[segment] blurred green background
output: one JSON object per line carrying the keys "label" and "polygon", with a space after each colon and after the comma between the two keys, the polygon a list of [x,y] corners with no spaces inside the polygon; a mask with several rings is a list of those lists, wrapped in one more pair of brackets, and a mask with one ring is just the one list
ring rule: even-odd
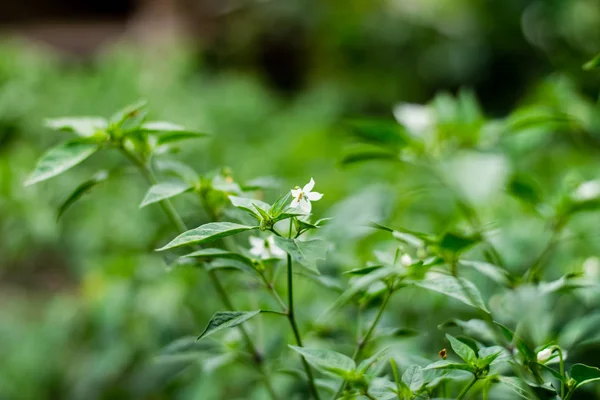
{"label": "blurred green background", "polygon": [[[552,202],[566,184],[597,178],[600,152],[600,121],[596,103],[600,74],[582,71],[581,66],[600,49],[600,4],[595,0],[504,1],[446,0],[287,0],[207,2],[135,2],[126,10],[62,12],[76,6],[66,2],[37,10],[33,18],[15,5],[5,5],[0,59],[0,399],[213,399],[260,398],[264,393],[247,367],[236,365],[223,347],[242,346],[235,332],[204,345],[192,341],[220,305],[200,269],[172,269],[152,250],[175,235],[158,207],[137,208],[147,188],[136,174],[126,174],[95,188],[57,222],[57,209],[70,192],[99,169],[125,164],[118,154],[96,156],[64,175],[29,188],[22,184],[43,151],[66,136],[43,128],[44,117],[106,115],[140,98],[148,99],[151,118],[167,120],[212,133],[212,137],[189,144],[171,157],[186,161],[203,174],[229,166],[238,182],[267,175],[282,178],[281,187],[266,194],[269,199],[313,177],[325,198],[313,206],[316,216],[339,216],[357,224],[371,219],[431,233],[464,228],[465,222],[450,193],[423,170],[404,163],[372,163],[343,166],[342,158],[357,143],[344,124],[349,118],[376,117],[394,121],[393,108],[400,103],[432,103],[440,131],[459,141],[440,153],[439,162],[447,163],[450,180],[472,197],[484,220],[502,233],[496,239],[511,271],[519,272],[539,254],[549,236],[546,222],[504,190],[519,175],[535,180],[539,196]],[[386,324],[435,332],[407,340],[405,348],[396,348],[400,359],[422,351],[434,358],[440,344],[435,327],[450,316],[469,317],[469,310],[441,298],[409,291],[398,297]],[[340,315],[337,321],[318,322],[317,317],[335,297],[336,291],[303,280],[298,290],[299,318],[310,343],[329,342],[336,345],[350,333],[340,332],[353,313]],[[324,233],[337,249],[323,269],[331,277],[373,259],[372,248],[386,247],[382,237],[340,223]],[[576,239],[561,245],[548,278],[578,268],[598,251],[597,218],[575,218],[569,231]],[[524,133],[497,140],[493,127],[535,110],[573,117],[577,124],[562,124],[546,118]],[[273,339],[287,328],[283,322],[269,320],[267,326],[253,325],[278,369],[291,355]],[[249,279],[236,275],[226,278],[240,308],[245,309],[264,301]],[[556,336],[569,320],[568,305],[539,305],[556,308],[553,317],[538,326],[537,341]],[[189,227],[208,221],[195,198],[183,196],[175,202]],[[496,297],[491,282],[479,281],[483,293],[509,321],[511,308]],[[291,379],[279,373],[276,384],[303,399],[302,388],[293,388]],[[590,293],[578,313],[585,315],[597,301]],[[592,345],[579,349],[593,359],[600,347]]]}

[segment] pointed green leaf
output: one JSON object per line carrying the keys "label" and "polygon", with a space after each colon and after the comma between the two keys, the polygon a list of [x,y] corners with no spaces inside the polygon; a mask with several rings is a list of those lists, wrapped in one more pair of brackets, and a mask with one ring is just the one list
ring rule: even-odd
{"label": "pointed green leaf", "polygon": [[575,386],[579,387],[585,384],[595,382],[600,380],[600,369],[596,367],[589,366],[584,364],[576,364],[571,367],[570,374],[571,378],[577,382]]}
{"label": "pointed green leaf", "polygon": [[199,250],[186,255],[182,256],[182,258],[192,258],[204,260],[221,259],[228,259],[237,260],[249,265],[252,266],[253,264],[251,259],[241,254],[221,249],[215,248],[207,248],[205,249]]}
{"label": "pointed green leaf", "polygon": [[486,343],[493,343],[495,340],[495,335],[486,322],[480,319],[473,319],[466,321],[461,320],[457,319],[452,319],[445,322],[439,326],[440,328],[453,327],[455,326],[461,329],[464,334],[477,340]]}
{"label": "pointed green leaf", "polygon": [[83,137],[89,137],[95,135],[98,131],[102,131],[106,129],[108,124],[104,118],[96,117],[66,117],[64,118],[47,119],[45,122],[45,126],[51,129],[74,133]]}
{"label": "pointed green leaf", "polygon": [[146,106],[147,102],[146,100],[140,100],[123,108],[112,115],[109,121],[111,125],[120,127],[124,124],[129,120],[134,120],[139,116],[143,114],[141,109]]}
{"label": "pointed green leaf", "polygon": [[446,336],[449,341],[452,348],[457,355],[464,361],[472,365],[477,360],[477,356],[475,352],[471,347],[452,336],[453,335],[446,334]]}
{"label": "pointed green leaf", "polygon": [[364,374],[370,368],[383,358],[384,355],[388,352],[388,348],[386,347],[381,349],[374,354],[370,357],[364,360],[358,365],[357,370],[360,374]]}
{"label": "pointed green leaf", "polygon": [[260,213],[259,208],[264,212],[268,213],[271,207],[270,205],[260,200],[230,195],[229,198],[231,202],[234,207],[240,208],[254,215],[257,215],[257,213]]}
{"label": "pointed green leaf", "polygon": [[423,371],[421,367],[417,365],[412,365],[403,373],[402,377],[402,381],[409,387],[412,392],[416,392],[424,385],[425,381],[424,375]]}
{"label": "pointed green leaf", "polygon": [[481,348],[478,352],[478,359],[476,363],[478,368],[484,368],[493,363],[497,360],[500,361],[505,360],[511,358],[507,352],[503,347],[499,346],[489,346],[491,347]]}
{"label": "pointed green leaf", "polygon": [[600,54],[598,54],[592,59],[584,64],[582,68],[585,70],[591,70],[596,69],[600,67]]}
{"label": "pointed green leaf", "polygon": [[466,236],[459,234],[448,232],[443,235],[440,239],[438,245],[440,249],[450,252],[454,254],[459,254],[467,250],[476,244],[481,241],[481,237],[477,236]]}
{"label": "pointed green leaf", "polygon": [[297,239],[289,239],[277,236],[275,236],[274,239],[277,246],[290,255],[294,261],[295,261],[314,272],[318,273],[317,262],[320,260],[325,260],[328,246],[326,242],[318,239],[306,241],[301,241]]}
{"label": "pointed green leaf", "polygon": [[524,399],[529,400],[537,400],[537,396],[532,393],[530,388],[520,379],[515,377],[500,376],[499,379],[501,383],[502,383],[512,390],[515,394]]}
{"label": "pointed green leaf", "polygon": [[102,182],[108,179],[109,175],[107,171],[99,171],[93,178],[80,184],[69,196],[61,205],[58,212],[57,220],[61,218],[61,217],[66,211],[71,206],[85,194],[89,192],[93,187]]}
{"label": "pointed green leaf", "polygon": [[532,361],[536,360],[537,356],[535,352],[531,348],[531,347],[520,338],[515,336],[514,332],[509,329],[505,326],[495,321],[494,320],[494,324],[499,327],[506,340],[515,345],[518,350],[524,357],[526,361]]}
{"label": "pointed green leaf", "polygon": [[157,251],[162,251],[182,246],[199,244],[216,240],[220,238],[237,234],[243,232],[253,230],[259,228],[228,222],[220,222],[216,223],[209,223],[183,233],[161,248],[157,249]]}
{"label": "pointed green leaf", "polygon": [[490,313],[483,300],[479,291],[474,284],[464,278],[456,278],[449,276],[438,276],[440,277],[430,278],[420,281],[412,282],[416,286],[441,293],[459,300],[464,303],[473,307],[478,308],[488,313]]}
{"label": "pointed green leaf", "polygon": [[145,196],[139,207],[141,208],[154,203],[177,196],[178,195],[186,192],[192,189],[192,187],[189,183],[178,181],[167,181],[156,184],[150,187]]}
{"label": "pointed green leaf", "polygon": [[214,314],[204,331],[200,334],[197,340],[199,340],[224,329],[230,328],[239,325],[258,314],[262,311],[260,310],[253,311],[244,312],[232,311],[228,311],[218,312]]}
{"label": "pointed green leaf", "polygon": [[244,191],[251,191],[262,190],[275,189],[281,186],[280,181],[274,177],[266,176],[264,177],[258,177],[244,183],[242,187]]}
{"label": "pointed green leaf", "polygon": [[157,143],[159,145],[173,143],[185,140],[201,138],[208,136],[206,133],[188,129],[182,126],[168,122],[160,121],[154,122],[146,122],[141,125],[140,130],[144,133],[156,134],[158,136]]}
{"label": "pointed green leaf", "polygon": [[50,178],[60,174],[80,163],[89,157],[100,148],[100,144],[86,140],[76,139],[76,140],[66,142],[52,148],[41,157],[34,171],[26,182],[25,185],[31,185]]}
{"label": "pointed green leaf", "polygon": [[398,154],[392,153],[386,150],[372,149],[364,149],[362,150],[354,150],[348,153],[342,158],[341,163],[344,166],[357,163],[369,161],[393,161],[395,162],[400,161]]}
{"label": "pointed green leaf", "polygon": [[475,368],[469,364],[453,362],[448,360],[441,360],[430,364],[423,368],[425,370],[439,369],[446,370],[462,370],[471,372],[475,372]]}
{"label": "pointed green leaf", "polygon": [[483,275],[484,275],[498,283],[505,286],[509,286],[512,282],[512,280],[509,272],[504,269],[500,267],[486,262],[474,261],[460,260],[459,263],[460,265],[473,268]]}
{"label": "pointed green leaf", "polygon": [[307,362],[323,372],[327,373],[331,373],[338,376],[345,377],[350,373],[353,372],[356,367],[354,360],[343,354],[331,350],[321,349],[313,349],[289,345],[290,348],[297,352],[305,358]]}

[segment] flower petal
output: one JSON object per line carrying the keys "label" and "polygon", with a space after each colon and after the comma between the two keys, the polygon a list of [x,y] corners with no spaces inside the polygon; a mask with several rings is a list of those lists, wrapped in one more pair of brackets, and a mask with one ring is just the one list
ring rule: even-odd
{"label": "flower petal", "polygon": [[299,189],[292,189],[291,192],[292,196],[296,198],[299,197],[302,192],[302,189],[298,188]]}
{"label": "flower petal", "polygon": [[323,194],[316,192],[309,192],[311,193],[307,193],[306,196],[310,201],[316,201],[320,200],[323,196]]}
{"label": "flower petal", "polygon": [[314,187],[315,186],[315,182],[313,178],[311,178],[309,182],[303,187],[302,191],[306,194],[310,192]]}
{"label": "flower petal", "polygon": [[290,205],[290,207],[294,208],[298,208],[299,202],[298,198],[296,196],[292,201]]}
{"label": "flower petal", "polygon": [[299,202],[299,206],[302,211],[308,214],[311,212],[312,207],[310,201],[304,197]]}

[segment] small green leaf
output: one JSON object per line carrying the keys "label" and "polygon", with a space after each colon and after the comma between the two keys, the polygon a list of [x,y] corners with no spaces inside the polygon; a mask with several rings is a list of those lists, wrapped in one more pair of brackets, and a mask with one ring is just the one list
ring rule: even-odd
{"label": "small green leaf", "polygon": [[260,200],[230,195],[229,198],[231,202],[234,207],[240,208],[254,215],[259,215],[260,211],[258,211],[259,207],[263,212],[268,213],[271,207],[270,205]]}
{"label": "small green leaf", "polygon": [[568,379],[560,374],[560,373],[548,365],[535,362],[536,365],[540,368],[544,370],[545,370],[551,374],[557,379],[566,383]]}
{"label": "small green leaf", "polygon": [[186,255],[182,256],[182,258],[192,258],[204,260],[221,259],[228,259],[237,260],[249,265],[252,266],[253,264],[251,259],[241,254],[221,249],[215,248],[207,248],[205,249],[199,250]]}
{"label": "small green leaf", "polygon": [[596,367],[589,366],[584,364],[576,364],[571,367],[570,374],[571,378],[577,382],[575,387],[579,387],[585,384],[595,382],[600,380],[600,369]]}
{"label": "small green leaf", "polygon": [[371,161],[400,161],[398,154],[392,153],[386,150],[368,149],[362,150],[354,150],[344,155],[341,161],[341,165],[345,166],[362,162]]}
{"label": "small green leaf", "polygon": [[31,185],[58,175],[77,165],[89,157],[100,148],[100,144],[87,140],[78,139],[69,141],[52,148],[41,157],[34,171],[24,185]]}
{"label": "small green leaf", "polygon": [[600,54],[598,54],[592,59],[584,64],[582,68],[585,70],[591,70],[596,69],[600,67]]}
{"label": "small green leaf", "polygon": [[106,129],[108,124],[106,119],[98,117],[67,117],[63,118],[47,119],[45,122],[45,126],[51,129],[60,131],[71,132],[83,137],[89,137],[95,135],[98,131],[102,131]]}
{"label": "small green leaf", "polygon": [[321,349],[313,349],[289,345],[290,348],[297,352],[305,358],[307,362],[323,372],[332,374],[346,378],[345,377],[354,371],[356,364],[351,358],[343,354],[331,350]]}
{"label": "small green leaf", "polygon": [[200,244],[216,240],[220,238],[237,234],[243,232],[253,230],[259,228],[228,222],[218,222],[214,223],[209,223],[183,233],[161,248],[157,249],[157,251],[162,251],[182,246]]}
{"label": "small green leaf", "polygon": [[433,278],[428,278],[422,281],[417,281],[413,282],[414,285],[423,288],[441,293],[459,300],[464,303],[473,307],[478,308],[488,313],[490,313],[483,300],[479,291],[474,284],[464,278],[456,278],[448,276],[441,276]]}
{"label": "small green leaf", "polygon": [[479,359],[477,360],[476,364],[479,369],[484,368],[493,363],[503,354],[508,358],[508,354],[504,348],[500,346],[492,346],[490,347],[483,348],[478,351],[478,355]]}
{"label": "small green leaf", "polygon": [[179,181],[167,181],[156,184],[150,187],[140,205],[140,208],[144,207],[148,205],[167,199],[172,198],[178,195],[186,192],[192,189],[192,186],[188,183],[183,182]]}
{"label": "small green leaf", "polygon": [[171,160],[160,159],[156,161],[156,166],[158,170],[162,172],[171,174],[176,176],[186,182],[193,185],[197,184],[200,180],[200,178],[193,168],[186,164],[179,161]]}
{"label": "small green leaf", "polygon": [[160,121],[154,122],[146,122],[141,125],[140,130],[145,133],[157,134],[158,137],[157,142],[158,145],[173,143],[185,140],[201,138],[208,136],[208,134],[193,130],[187,129],[182,126],[168,122]]}
{"label": "small green leaf", "polygon": [[404,128],[395,121],[391,120],[373,119],[354,119],[347,122],[352,134],[366,142],[381,145],[385,145],[386,147],[393,146],[397,148],[407,145],[411,140]]}
{"label": "small green leaf", "polygon": [[475,372],[475,368],[469,364],[453,362],[448,360],[441,360],[428,365],[422,369],[427,370],[433,370],[437,369],[448,370],[462,370],[471,372]]}
{"label": "small green leaf", "polygon": [[204,331],[198,336],[197,341],[224,329],[230,328],[239,325],[258,314],[262,311],[260,310],[259,310],[245,312],[229,311],[218,312],[214,314]]}
{"label": "small green leaf", "polygon": [[386,348],[381,349],[374,354],[370,357],[364,360],[359,364],[357,368],[357,372],[360,374],[364,374],[370,368],[382,359],[382,358],[388,350],[387,346]]}
{"label": "small green leaf", "polygon": [[514,332],[509,329],[505,326],[495,321],[494,320],[494,324],[499,327],[506,340],[515,345],[518,350],[524,357],[526,361],[534,361],[537,357],[536,353],[532,350],[530,346],[525,343],[521,338],[515,336]]}
{"label": "small green leaf", "polygon": [[412,392],[416,392],[424,385],[425,381],[424,375],[423,371],[421,367],[417,365],[412,365],[403,373],[402,377],[402,381],[409,387]]}
{"label": "small green leaf", "polygon": [[356,268],[348,271],[343,272],[343,274],[352,275],[365,275],[371,273],[371,272],[383,267],[382,265],[370,265],[368,266]]}
{"label": "small green leaf", "polygon": [[95,174],[93,178],[80,184],[69,196],[61,205],[58,212],[57,220],[78,200],[85,194],[98,184],[108,179],[109,175],[107,171],[100,171]]}
{"label": "small green leaf", "polygon": [[290,255],[292,259],[310,270],[314,272],[319,273],[317,266],[318,260],[325,260],[328,246],[326,242],[318,239],[306,241],[301,241],[297,239],[289,239],[277,236],[275,236],[274,239],[277,246]]}
{"label": "small green leaf", "polygon": [[[143,115],[142,110],[148,102],[144,100],[140,100],[135,103],[129,105],[123,108],[112,115],[109,121],[111,126],[116,126],[122,128],[125,123],[129,120],[135,120],[137,116]],[[126,127],[130,129],[130,126]],[[129,123],[126,124],[129,125]]]}
{"label": "small green leaf", "polygon": [[452,336],[453,335],[445,334],[450,343],[452,348],[457,355],[464,361],[470,364],[474,364],[477,360],[477,356],[475,352],[471,347]]}
{"label": "small green leaf", "polygon": [[278,179],[274,177],[267,176],[263,177],[258,177],[246,182],[242,186],[243,191],[252,191],[261,190],[276,189],[281,185]]}
{"label": "small green leaf", "polygon": [[480,319],[473,319],[466,321],[461,320],[457,319],[452,319],[445,322],[438,327],[440,328],[453,327],[455,326],[461,329],[466,336],[472,337],[479,341],[483,342],[492,343],[495,341],[495,335],[486,322]]}

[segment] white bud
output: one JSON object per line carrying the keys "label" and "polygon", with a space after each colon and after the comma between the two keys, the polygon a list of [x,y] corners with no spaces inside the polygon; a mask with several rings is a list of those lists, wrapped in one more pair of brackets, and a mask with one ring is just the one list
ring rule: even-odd
{"label": "white bud", "polygon": [[537,353],[537,361],[540,363],[544,363],[547,361],[548,361],[552,354],[552,349],[546,348]]}
{"label": "white bud", "polygon": [[412,258],[407,254],[403,254],[400,259],[401,264],[404,266],[409,266],[413,264]]}
{"label": "white bud", "polygon": [[585,260],[583,264],[583,268],[584,276],[592,280],[597,280],[600,276],[600,260],[596,257],[590,257]]}

